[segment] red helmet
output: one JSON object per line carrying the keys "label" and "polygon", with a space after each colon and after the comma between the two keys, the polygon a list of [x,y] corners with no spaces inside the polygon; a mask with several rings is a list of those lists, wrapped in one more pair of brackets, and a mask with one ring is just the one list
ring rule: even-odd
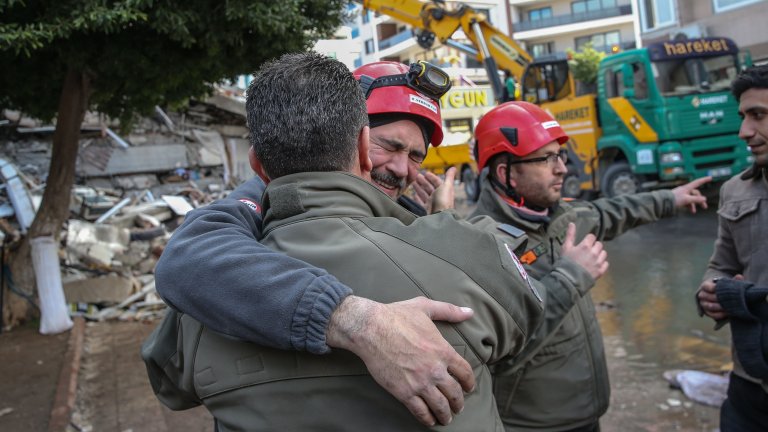
{"label": "red helmet", "polygon": [[487,164],[491,157],[497,154],[508,152],[518,157],[523,157],[554,141],[563,144],[569,139],[559,124],[551,115],[532,103],[517,101],[512,101],[500,105],[492,109],[481,118],[476,127],[475,133],[478,156],[478,167],[481,171]]}
{"label": "red helmet", "polygon": [[[405,85],[387,85],[374,88],[367,97],[367,111],[369,115],[392,113],[399,113],[415,115],[424,119],[434,126],[432,134],[429,138],[430,143],[436,147],[441,143],[443,138],[442,123],[439,102]],[[369,85],[374,79],[389,76],[408,74],[410,66],[398,62],[382,61],[364,65],[353,71],[354,77],[359,81],[363,82],[367,80]]]}

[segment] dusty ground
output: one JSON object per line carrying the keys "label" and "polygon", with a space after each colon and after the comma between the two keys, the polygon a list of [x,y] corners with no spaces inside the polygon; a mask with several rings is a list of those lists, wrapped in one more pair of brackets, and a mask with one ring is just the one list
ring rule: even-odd
{"label": "dusty ground", "polygon": [[37,323],[32,323],[0,335],[0,431],[42,431],[46,430],[53,403],[57,383],[69,337],[68,333],[52,336],[39,335]]}

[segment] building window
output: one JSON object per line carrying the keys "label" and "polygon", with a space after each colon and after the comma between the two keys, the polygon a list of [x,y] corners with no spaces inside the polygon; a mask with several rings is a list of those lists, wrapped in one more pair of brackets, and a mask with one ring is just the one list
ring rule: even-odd
{"label": "building window", "polygon": [[601,33],[575,38],[575,51],[582,51],[589,42],[595,50],[607,52],[610,51],[613,46],[617,46],[621,44],[620,33],[619,31],[610,31],[612,32]]}
{"label": "building window", "polygon": [[374,44],[374,40],[372,38],[365,41],[365,50],[366,54],[372,54],[375,50]]}
{"label": "building window", "polygon": [[634,98],[638,100],[643,100],[648,98],[648,85],[646,69],[644,64],[640,63],[632,63],[633,72],[634,94]]}
{"label": "building window", "polygon": [[542,55],[554,54],[554,42],[545,42],[543,43],[539,43],[531,45],[530,51],[534,58],[544,56]]}
{"label": "building window", "polygon": [[472,132],[472,118],[464,118],[460,119],[445,119],[445,129],[451,132]]}
{"label": "building window", "polygon": [[362,20],[363,24],[369,23],[370,19],[370,11],[364,9],[362,13]]}
{"label": "building window", "polygon": [[713,0],[714,5],[714,9],[716,13],[736,8],[761,1],[762,0]]}
{"label": "building window", "polygon": [[641,8],[641,20],[644,31],[652,30],[675,23],[674,0],[643,0],[640,2]]}
{"label": "building window", "polygon": [[616,0],[579,0],[571,2],[571,12],[574,14],[584,13],[604,9],[616,7]]}
{"label": "building window", "polygon": [[551,7],[543,7],[545,8],[533,9],[527,12],[528,21],[535,21],[553,17],[552,16],[552,11]]}

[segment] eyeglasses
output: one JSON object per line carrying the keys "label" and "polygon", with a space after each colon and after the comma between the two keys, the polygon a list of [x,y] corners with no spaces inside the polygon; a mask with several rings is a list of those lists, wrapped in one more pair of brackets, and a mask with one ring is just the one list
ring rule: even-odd
{"label": "eyeglasses", "polygon": [[364,75],[359,78],[360,85],[367,99],[375,88],[390,86],[407,86],[436,101],[440,99],[451,87],[451,83],[449,75],[438,67],[424,61],[420,61],[411,64],[408,72],[403,74],[383,76],[376,79],[368,76]]}
{"label": "eyeglasses", "polygon": [[562,149],[557,153],[552,153],[545,156],[527,159],[516,160],[508,163],[511,164],[540,163],[546,162],[550,166],[556,166],[558,159],[565,164],[568,160],[568,153],[566,149]]}

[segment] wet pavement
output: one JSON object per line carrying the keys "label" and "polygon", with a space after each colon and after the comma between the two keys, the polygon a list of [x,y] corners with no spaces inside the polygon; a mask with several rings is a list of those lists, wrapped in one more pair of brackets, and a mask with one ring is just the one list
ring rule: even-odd
{"label": "wet pavement", "polygon": [[693,215],[683,211],[678,217],[635,228],[614,240],[606,243],[610,264],[609,272],[599,281],[591,293],[598,307],[598,316],[605,340],[612,385],[611,408],[601,421],[604,430],[653,431],[681,430],[686,431],[717,431],[718,409],[691,402],[681,391],[670,389],[662,375],[664,371],[676,369],[691,369],[717,373],[730,367],[730,336],[727,327],[715,333],[712,321],[697,315],[694,297],[712,251],[717,229],[717,215],[713,208]]}
{"label": "wet pavement", "polygon": [[600,313],[600,321],[605,336],[619,336],[626,342],[628,353],[640,363],[658,371],[675,368],[694,369],[716,372],[729,362],[730,337],[727,328],[714,332],[712,320],[698,317],[694,297],[712,251],[717,229],[717,218],[714,209],[692,215],[686,212],[677,217],[634,229],[614,240],[606,243],[610,265],[609,273],[599,280],[593,291],[593,300],[611,305]]}

